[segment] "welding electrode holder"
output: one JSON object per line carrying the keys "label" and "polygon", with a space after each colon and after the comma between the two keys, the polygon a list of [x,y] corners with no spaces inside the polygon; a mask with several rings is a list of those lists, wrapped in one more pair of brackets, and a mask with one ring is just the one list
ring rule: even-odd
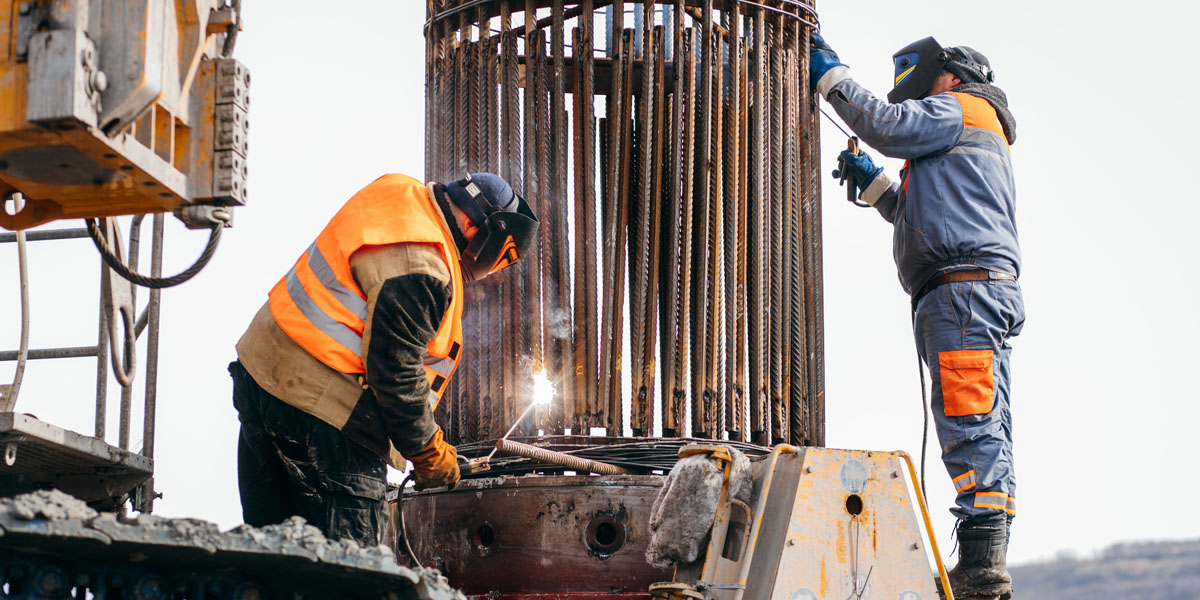
{"label": "welding electrode holder", "polygon": [[458,457],[460,476],[467,476],[486,471],[490,469],[490,462],[488,457],[484,457],[472,459],[468,459],[461,455],[456,456]]}
{"label": "welding electrode holder", "polygon": [[[847,200],[854,205],[861,207],[871,207],[858,199],[858,182],[855,176],[850,173],[844,159],[839,157],[838,165],[839,185],[846,185],[847,189]],[[859,145],[859,139],[855,136],[848,137],[847,150],[856,155],[862,154]]]}

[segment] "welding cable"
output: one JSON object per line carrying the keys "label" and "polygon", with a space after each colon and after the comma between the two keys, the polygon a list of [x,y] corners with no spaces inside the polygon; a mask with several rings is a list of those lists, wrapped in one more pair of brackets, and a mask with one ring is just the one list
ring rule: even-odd
{"label": "welding cable", "polygon": [[[29,305],[28,280],[28,270],[26,248],[26,238],[24,230],[17,230],[16,235],[18,254],[20,295],[21,303],[21,330],[17,363],[12,384],[8,386],[0,399],[0,412],[12,412],[15,406],[19,394],[28,357],[30,316]],[[14,214],[19,213],[23,208],[24,203],[22,194],[13,194]]]}
{"label": "welding cable", "polygon": [[410,559],[417,568],[421,567],[421,563],[417,558],[411,546],[405,525],[403,506],[404,491],[408,483],[414,480],[415,472],[410,472],[401,482],[397,498],[397,509],[399,525],[399,532],[404,541],[405,549]]}
{"label": "welding cable", "polygon": [[160,278],[147,277],[133,271],[118,258],[112,251],[100,230],[96,219],[85,219],[89,235],[99,251],[105,263],[123,278],[137,285],[152,289],[161,289],[176,286],[189,280],[197,274],[207,265],[214,255],[219,243],[224,222],[219,221],[212,226],[209,239],[203,251],[192,265],[178,274],[170,277]]}
{"label": "welding cable", "polygon": [[[925,366],[924,361],[918,352],[918,360],[919,376],[921,388],[921,406],[923,418],[922,439],[920,465],[920,481],[921,491],[924,501],[928,504],[926,489],[925,473],[926,467],[926,456],[928,439],[929,419],[929,410],[926,399],[927,395],[925,381]],[[911,314],[913,326],[915,330],[915,311],[916,307],[914,303]]]}

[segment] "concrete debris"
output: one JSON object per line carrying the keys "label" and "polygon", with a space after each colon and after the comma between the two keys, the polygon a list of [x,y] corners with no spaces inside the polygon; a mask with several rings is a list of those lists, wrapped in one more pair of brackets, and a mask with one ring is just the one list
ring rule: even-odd
{"label": "concrete debris", "polygon": [[[274,546],[286,543],[295,543],[310,549],[315,550],[328,542],[319,528],[309,524],[302,517],[294,516],[281,523],[267,526],[257,529],[258,535],[251,536],[268,546]],[[242,526],[239,528],[256,529],[249,526]]]}
{"label": "concrete debris", "polygon": [[4,506],[16,517],[23,520],[30,520],[41,518],[53,521],[71,519],[89,520],[100,514],[81,500],[57,490],[39,490],[10,498],[0,499],[0,506]]}
{"label": "concrete debris", "polygon": [[[724,477],[724,470],[720,462],[705,455],[692,455],[679,460],[671,471],[652,508],[650,523],[651,538],[646,553],[647,560],[651,565],[662,568],[694,562],[699,558],[715,518]],[[730,488],[734,497],[743,501],[748,501],[752,488],[752,477],[749,461],[743,453],[731,447],[726,447],[733,458],[730,476]]]}
{"label": "concrete debris", "polygon": [[[450,585],[437,570],[424,568],[411,569],[398,564],[391,549],[386,546],[363,547],[353,540],[328,540],[318,528],[299,517],[293,517],[281,523],[262,527],[242,525],[223,533],[215,523],[197,519],[167,518],[144,513],[128,521],[113,513],[99,513],[80,500],[59,490],[34,491],[11,498],[0,498],[0,550],[8,536],[3,535],[5,529],[25,535],[27,545],[29,535],[48,537],[48,541],[94,538],[117,544],[163,548],[186,552],[195,550],[226,555],[236,562],[247,553],[263,556],[302,557],[313,562],[398,578],[395,585],[411,585],[420,600],[465,600],[465,596]],[[66,528],[54,524],[65,521]]]}
{"label": "concrete debris", "polygon": [[418,596],[423,599],[452,600],[466,600],[466,596],[459,590],[451,586],[445,576],[435,569],[421,567],[419,571],[420,581],[417,586]]}
{"label": "concrete debris", "polygon": [[90,522],[90,528],[105,533],[112,541],[139,544],[152,544],[199,550],[209,554],[215,553],[221,534],[219,527],[213,523],[197,519],[170,519],[148,514],[141,514],[132,520],[123,520],[113,513],[103,513]]}

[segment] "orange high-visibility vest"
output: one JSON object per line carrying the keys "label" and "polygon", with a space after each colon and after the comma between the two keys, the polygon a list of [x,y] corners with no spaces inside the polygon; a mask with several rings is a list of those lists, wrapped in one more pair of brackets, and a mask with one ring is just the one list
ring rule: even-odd
{"label": "orange high-visibility vest", "polygon": [[461,326],[463,285],[457,247],[425,185],[405,175],[390,174],[382,176],[355,194],[336,214],[310,247],[302,254],[291,269],[270,291],[269,304],[274,321],[290,338],[321,362],[342,373],[365,374],[363,358],[363,335],[367,313],[367,298],[352,276],[350,258],[360,247],[403,243],[421,243],[438,246],[452,277],[452,298],[433,340],[428,343],[423,363],[430,385],[428,400],[432,409],[436,407],[461,356],[462,340]]}

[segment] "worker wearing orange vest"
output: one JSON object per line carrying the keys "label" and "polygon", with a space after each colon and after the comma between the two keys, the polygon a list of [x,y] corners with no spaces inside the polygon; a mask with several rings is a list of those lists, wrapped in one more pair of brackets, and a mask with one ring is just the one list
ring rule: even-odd
{"label": "worker wearing orange vest", "polygon": [[238,360],[230,365],[241,428],[239,439],[239,485],[245,522],[259,527],[300,515],[331,538],[349,538],[371,546],[379,544],[384,515],[387,463],[401,469],[411,461],[417,489],[455,484],[459,479],[456,451],[444,438],[432,415],[462,354],[463,285],[521,260],[531,246],[539,222],[526,204],[499,175],[478,173],[445,185],[421,182],[403,175],[384,175],[358,192],[341,208],[283,278],[278,281],[237,345]]}
{"label": "worker wearing orange vest", "polygon": [[812,34],[810,46],[810,80],[813,87],[864,142],[888,156],[906,159],[898,181],[893,181],[864,153],[847,150],[839,156],[839,172],[853,176],[860,205],[871,206],[893,226],[893,252],[902,287],[910,294],[914,335],[920,359],[930,368],[932,386],[931,405],[944,464],[956,492],[958,563],[948,574],[954,597],[960,600],[1007,600],[1014,593],[1006,562],[1009,533],[1016,509],[1011,402],[1011,340],[1020,334],[1026,317],[1018,279],[1021,263],[1015,215],[1016,189],[1009,146],[1015,142],[1016,122],[1003,91],[995,85],[989,60],[968,46],[943,47],[931,36],[902,48],[893,56],[894,86],[884,102],[851,78],[850,72],[819,34]]}

